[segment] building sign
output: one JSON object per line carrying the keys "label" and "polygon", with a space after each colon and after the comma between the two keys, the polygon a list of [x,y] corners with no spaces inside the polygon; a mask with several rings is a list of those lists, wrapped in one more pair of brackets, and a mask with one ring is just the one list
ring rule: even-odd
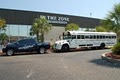
{"label": "building sign", "polygon": [[50,23],[54,23],[63,24],[67,24],[69,22],[69,18],[67,17],[55,16],[48,16],[40,15],[40,17],[45,17],[48,21]]}

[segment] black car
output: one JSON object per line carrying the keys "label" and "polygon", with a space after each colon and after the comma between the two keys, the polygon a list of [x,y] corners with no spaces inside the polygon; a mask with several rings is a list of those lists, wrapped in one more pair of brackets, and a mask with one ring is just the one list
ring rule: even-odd
{"label": "black car", "polygon": [[22,39],[17,41],[13,43],[7,44],[2,50],[3,53],[6,53],[6,55],[10,56],[17,52],[34,52],[35,51],[39,53],[45,53],[47,49],[50,49],[50,43],[48,42],[42,42],[44,43],[40,42],[36,42],[38,41],[32,38],[28,38],[30,39]]}

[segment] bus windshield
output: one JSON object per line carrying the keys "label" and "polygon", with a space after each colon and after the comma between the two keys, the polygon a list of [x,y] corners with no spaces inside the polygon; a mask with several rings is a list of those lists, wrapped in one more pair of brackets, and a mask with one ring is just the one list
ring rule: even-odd
{"label": "bus windshield", "polygon": [[63,38],[63,40],[70,39],[71,39],[71,35],[64,35]]}

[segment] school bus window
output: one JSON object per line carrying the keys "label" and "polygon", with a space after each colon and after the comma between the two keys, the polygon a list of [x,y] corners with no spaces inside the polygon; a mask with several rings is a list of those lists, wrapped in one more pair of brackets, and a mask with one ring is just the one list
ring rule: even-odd
{"label": "school bus window", "polygon": [[77,39],[80,39],[80,35],[77,35]]}
{"label": "school bus window", "polygon": [[108,36],[105,37],[108,38]]}
{"label": "school bus window", "polygon": [[97,35],[97,39],[99,39],[99,35]]}
{"label": "school bus window", "polygon": [[105,39],[105,36],[103,36],[103,39]]}
{"label": "school bus window", "polygon": [[81,35],[81,39],[84,39],[84,35]]}
{"label": "school bus window", "polygon": [[90,39],[93,39],[93,35],[90,35]]}
{"label": "school bus window", "polygon": [[111,36],[109,36],[109,39],[111,39]]}
{"label": "school bus window", "polygon": [[100,35],[100,39],[102,39],[102,35]]}
{"label": "school bus window", "polygon": [[76,35],[72,35],[72,39],[76,39]]}
{"label": "school bus window", "polygon": [[86,35],[85,38],[88,39],[89,39],[89,35]]}
{"label": "school bus window", "polygon": [[93,35],[93,38],[96,39],[96,35]]}

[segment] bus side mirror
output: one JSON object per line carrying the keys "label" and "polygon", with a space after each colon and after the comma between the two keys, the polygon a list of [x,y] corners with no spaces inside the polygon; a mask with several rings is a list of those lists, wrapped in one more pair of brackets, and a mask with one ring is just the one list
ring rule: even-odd
{"label": "bus side mirror", "polygon": [[65,35],[64,31],[63,33],[63,37]]}
{"label": "bus side mirror", "polygon": [[70,32],[67,32],[67,35],[70,36],[71,35]]}

